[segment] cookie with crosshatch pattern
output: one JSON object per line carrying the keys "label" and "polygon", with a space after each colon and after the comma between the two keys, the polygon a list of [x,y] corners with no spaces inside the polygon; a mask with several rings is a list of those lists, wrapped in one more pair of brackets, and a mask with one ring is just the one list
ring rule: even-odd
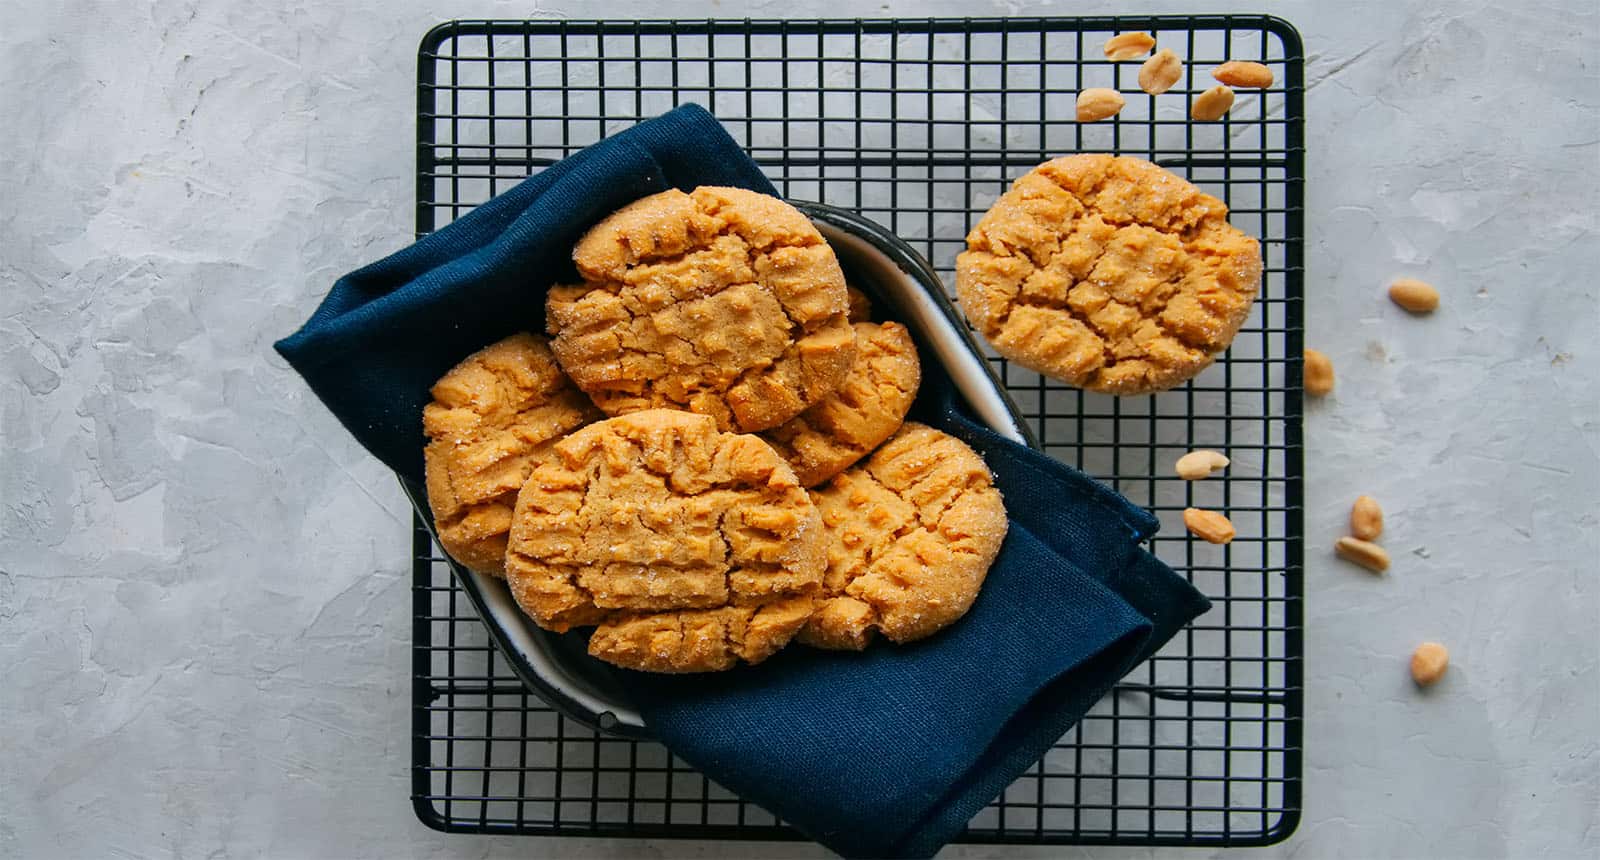
{"label": "cookie with crosshatch pattern", "polygon": [[869,454],[900,427],[915,398],[920,379],[920,366],[915,343],[907,327],[895,322],[859,322],[854,325],[857,347],[856,361],[838,389],[791,420],[759,434],[792,466],[803,486],[812,487],[821,484]]}
{"label": "cookie with crosshatch pattern", "polygon": [[826,540],[827,562],[820,605],[799,634],[799,641],[817,647],[840,650],[863,650],[876,631],[897,644],[924,638],[954,623],[970,609],[998,552],[1008,527],[1004,503],[982,458],[958,438],[911,421],[862,464],[852,467],[811,493],[821,514]]}
{"label": "cookie with crosshatch pattern", "polygon": [[593,423],[553,445],[534,467],[517,499],[506,561],[506,577],[515,600],[541,627],[558,632],[577,626],[597,625],[588,647],[591,655],[623,667],[650,672],[705,672],[762,661],[790,641],[811,612],[825,561],[818,511],[790,468],[771,447],[756,436],[719,432],[713,417],[658,408]]}
{"label": "cookie with crosshatch pattern", "polygon": [[1046,162],[1018,179],[973,228],[957,261],[957,292],[966,317],[1000,354],[1018,364],[1082,388],[1114,394],[1142,394],[1168,389],[1198,374],[1229,346],[1248,315],[1260,283],[1262,266],[1258,241],[1229,224],[1224,203],[1153,163],[1136,158],[1082,153]]}
{"label": "cookie with crosshatch pattern", "polygon": [[474,570],[503,577],[504,558],[515,499],[532,467],[535,454],[560,436],[602,416],[581,392],[577,391],[562,374],[545,342],[535,335],[520,332],[470,355],[447,373],[430,389],[434,399],[423,410],[424,430],[430,441],[424,450],[427,495],[440,544],[457,561]]}
{"label": "cookie with crosshatch pattern", "polygon": [[776,198],[740,188],[700,187],[689,193],[674,189],[646,197],[608,216],[584,235],[572,254],[583,284],[552,287],[547,298],[547,326],[555,355],[570,378],[610,416],[654,408],[675,408],[712,416],[720,429],[754,433],[784,423],[837,388],[853,363],[855,346],[844,277],[835,255],[813,224],[795,208]]}

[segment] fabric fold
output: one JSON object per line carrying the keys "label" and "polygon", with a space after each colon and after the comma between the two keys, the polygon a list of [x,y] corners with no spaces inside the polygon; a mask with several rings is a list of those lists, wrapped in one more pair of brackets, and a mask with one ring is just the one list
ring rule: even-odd
{"label": "fabric fold", "polygon": [[821,652],[793,646],[764,663],[723,676],[666,677],[624,673],[625,684],[653,730],[669,748],[734,792],[754,801],[846,857],[928,856],[959,833],[969,819],[1049,749],[1139,658],[1154,631],[1151,623],[1106,585],[1066,561],[1016,521],[972,610],[949,631],[903,647],[880,643],[860,653]]}

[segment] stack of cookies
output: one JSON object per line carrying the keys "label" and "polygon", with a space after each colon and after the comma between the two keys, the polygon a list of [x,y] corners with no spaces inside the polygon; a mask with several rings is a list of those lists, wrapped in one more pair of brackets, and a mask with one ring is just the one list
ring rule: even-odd
{"label": "stack of cookies", "polygon": [[619,666],[653,672],[710,672],[763,660],[795,639],[820,648],[862,649],[878,634],[898,644],[926,637],[953,623],[970,608],[1005,535],[1007,520],[999,492],[980,457],[956,438],[905,420],[921,378],[911,332],[897,322],[872,322],[865,297],[849,289],[833,250],[807,218],[781,200],[741,189],[706,187],[649,196],[609,216],[581,238],[572,255],[582,283],[551,288],[547,302],[547,340],[518,333],[467,358],[438,381],[424,416],[428,494],[440,543],[460,564],[504,578],[518,604],[538,625],[553,632],[593,625],[590,654]]}
{"label": "stack of cookies", "polygon": [[[924,638],[950,625],[969,610],[1007,533],[1006,510],[983,459],[957,438],[905,419],[921,382],[916,346],[903,324],[873,321],[866,298],[848,287],[835,254],[806,216],[779,199],[734,187],[656,193],[610,215],[583,236],[572,253],[582,283],[552,287],[545,306],[548,340],[518,333],[467,358],[438,381],[424,416],[428,494],[441,544],[463,566],[505,578],[518,604],[539,626],[556,632],[593,625],[590,654],[619,666],[652,672],[703,672],[760,662],[795,639],[819,648],[860,650],[878,634],[897,644]],[[1258,243],[1227,223],[1225,204],[1154,164],[1123,156],[1079,155],[1049,161],[1019,179],[972,230],[957,263],[957,293],[974,328],[1008,359],[1084,389],[1140,395],[1169,388],[1195,376],[1229,345],[1249,312],[1262,273]]]}

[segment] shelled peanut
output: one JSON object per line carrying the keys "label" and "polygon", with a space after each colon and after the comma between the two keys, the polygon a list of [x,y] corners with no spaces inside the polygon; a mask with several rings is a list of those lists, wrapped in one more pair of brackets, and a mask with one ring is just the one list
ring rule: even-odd
{"label": "shelled peanut", "polygon": [[1413,314],[1429,314],[1438,307],[1441,298],[1438,290],[1428,283],[1413,278],[1401,278],[1394,281],[1389,288],[1388,295],[1396,305]]}
{"label": "shelled peanut", "polygon": [[1303,352],[1303,379],[1306,393],[1318,397],[1326,396],[1333,390],[1335,382],[1333,365],[1327,355],[1316,349],[1305,348]]}
{"label": "shelled peanut", "polygon": [[1229,458],[1219,452],[1212,450],[1194,450],[1180,457],[1175,464],[1175,472],[1180,478],[1191,481],[1203,479],[1231,464]]}
{"label": "shelled peanut", "polygon": [[1180,80],[1183,70],[1183,64],[1179,57],[1171,49],[1161,49],[1149,58],[1141,67],[1137,80],[1142,90],[1151,95],[1159,95],[1166,92]]}
{"label": "shelled peanut", "polygon": [[1228,113],[1234,102],[1234,91],[1225,85],[1216,85],[1196,96],[1191,106],[1191,115],[1194,119],[1202,121],[1213,121],[1221,119]]}
{"label": "shelled peanut", "polygon": [[1384,521],[1382,509],[1376,500],[1368,495],[1361,495],[1354,502],[1350,516],[1351,534],[1358,539],[1366,541],[1374,541],[1382,534]]}
{"label": "shelled peanut", "polygon": [[1210,543],[1222,545],[1231,542],[1236,534],[1236,529],[1230,520],[1219,512],[1190,507],[1183,512],[1183,518],[1186,528],[1193,534]]}
{"label": "shelled peanut", "polygon": [[1230,61],[1222,64],[1213,70],[1212,75],[1220,83],[1233,87],[1255,89],[1263,89],[1271,86],[1274,79],[1272,71],[1266,65],[1256,62]]}
{"label": "shelled peanut", "polygon": [[1156,39],[1146,32],[1126,32],[1114,36],[1105,43],[1103,50],[1108,59],[1118,62],[1131,60],[1145,55],[1156,45]]}
{"label": "shelled peanut", "polygon": [[1125,104],[1125,99],[1115,90],[1107,88],[1091,88],[1078,93],[1076,104],[1076,118],[1078,122],[1095,122],[1109,118],[1121,111]]}
{"label": "shelled peanut", "polygon": [[1441,680],[1448,668],[1449,658],[1448,649],[1442,644],[1430,641],[1421,643],[1414,651],[1410,663],[1410,671],[1415,683],[1421,687],[1431,686]]}
{"label": "shelled peanut", "polygon": [[1338,538],[1335,544],[1335,554],[1375,573],[1382,573],[1388,570],[1391,560],[1386,550],[1374,543],[1349,536]]}

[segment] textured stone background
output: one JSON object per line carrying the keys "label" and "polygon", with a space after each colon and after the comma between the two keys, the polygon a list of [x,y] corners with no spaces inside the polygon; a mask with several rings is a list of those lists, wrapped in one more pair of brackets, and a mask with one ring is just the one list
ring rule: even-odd
{"label": "textured stone background", "polygon": [[[0,458],[0,721],[0,854],[18,857],[820,855],[815,847],[450,838],[416,824],[407,801],[408,660],[407,511],[391,477],[356,446],[267,347],[305,317],[335,275],[404,245],[411,231],[415,43],[429,25],[450,16],[806,15],[847,10],[816,1],[658,4],[345,2],[4,0],[0,5],[0,292]],[[1595,272],[1600,262],[1600,51],[1594,3],[1265,3],[1300,26],[1309,48],[1309,340],[1329,353],[1341,372],[1338,394],[1309,413],[1307,817],[1297,836],[1265,856],[1593,856],[1600,848],[1600,593],[1594,582],[1600,551],[1600,364]],[[1396,575],[1376,581],[1329,558],[1350,498],[1366,491],[1385,501]],[[856,14],[950,14],[1182,11],[1178,4],[938,3],[863,5]],[[1409,320],[1379,297],[1394,274],[1422,275],[1443,288],[1444,307],[1430,320]],[[1443,686],[1419,696],[1404,677],[1405,654],[1423,637],[1450,643],[1455,665]]]}

